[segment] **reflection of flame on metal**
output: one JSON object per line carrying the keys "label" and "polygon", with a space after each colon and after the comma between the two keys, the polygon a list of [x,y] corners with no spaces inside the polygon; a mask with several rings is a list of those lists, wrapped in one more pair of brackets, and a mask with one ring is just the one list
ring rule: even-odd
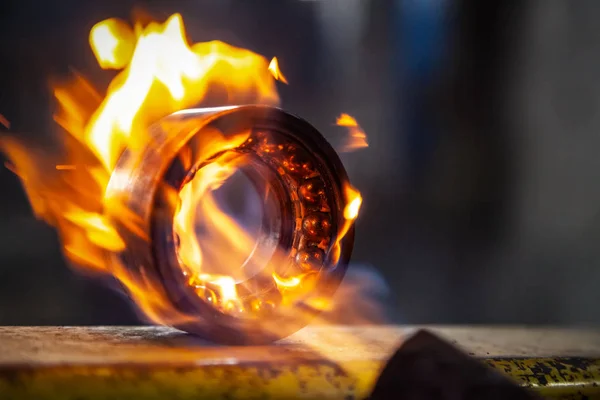
{"label": "reflection of flame on metal", "polygon": [[[287,335],[305,324],[315,311],[328,308],[327,300],[337,287],[345,271],[353,241],[353,223],[359,214],[361,194],[350,185],[337,155],[317,131],[307,123],[273,107],[279,102],[274,79],[286,82],[275,57],[270,63],[257,54],[216,41],[188,45],[181,16],[176,13],[164,23],[137,24],[133,29],[119,19],[110,19],[93,26],[89,41],[101,68],[122,70],[112,81],[104,98],[80,75],[71,84],[56,86],[54,93],[60,107],[55,120],[64,130],[65,157],[37,152],[12,139],[3,138],[0,144],[24,186],[35,214],[57,228],[67,257],[77,266],[112,275],[120,281],[143,314],[154,322],[173,325],[223,341],[265,341]],[[224,208],[218,193],[239,173],[248,178],[263,200],[260,230],[251,232]],[[188,109],[202,102],[225,104],[229,107]],[[253,106],[230,106],[238,103],[257,104]],[[240,259],[245,270],[238,273]],[[298,307],[313,301],[312,307]],[[236,196],[246,199],[247,191]]]}

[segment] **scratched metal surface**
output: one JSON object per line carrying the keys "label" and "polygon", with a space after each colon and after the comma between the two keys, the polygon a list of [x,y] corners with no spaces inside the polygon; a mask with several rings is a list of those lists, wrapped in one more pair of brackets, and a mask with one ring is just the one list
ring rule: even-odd
{"label": "scratched metal surface", "polygon": [[[173,329],[162,327],[0,327],[0,398],[63,399],[102,399],[117,398],[138,399],[291,398],[363,398],[368,395],[384,363],[405,338],[419,328],[390,326],[364,327],[315,326],[307,328],[287,339],[269,346],[247,347],[217,346],[206,343]],[[600,396],[600,331],[584,330],[466,327],[427,327],[522,384],[537,390],[546,397],[579,398]]]}

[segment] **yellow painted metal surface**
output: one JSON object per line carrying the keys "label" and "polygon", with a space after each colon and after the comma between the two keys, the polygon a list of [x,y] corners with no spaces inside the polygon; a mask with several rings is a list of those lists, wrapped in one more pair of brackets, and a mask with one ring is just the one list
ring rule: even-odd
{"label": "yellow painted metal surface", "polygon": [[[0,399],[70,400],[139,399],[149,400],[226,399],[361,399],[369,395],[382,368],[407,335],[415,332],[414,327],[313,327],[273,346],[239,347],[210,345],[180,332],[164,327],[79,327],[51,328],[0,327]],[[600,333],[593,331],[475,328],[431,328],[433,332],[449,340],[483,362],[546,397],[570,399],[600,398]]]}
{"label": "yellow painted metal surface", "polygon": [[485,360],[487,364],[511,377],[522,385],[533,389],[545,398],[578,399],[600,398],[600,359],[572,358],[528,358],[524,359],[499,359]]}
{"label": "yellow painted metal surface", "polygon": [[[57,367],[37,368],[4,368],[0,372],[0,399],[71,399],[75,400],[126,399],[277,399],[301,398],[306,399],[360,399],[368,396],[383,364],[374,362],[354,362],[344,366],[323,362],[301,362],[297,364],[271,364],[179,366],[174,365],[146,367],[135,365]],[[486,359],[481,361],[513,378],[517,382],[536,391],[545,398],[583,399],[600,397],[600,360],[568,359]]]}
{"label": "yellow painted metal surface", "polygon": [[368,395],[375,376],[369,370],[368,365],[364,374],[354,376],[336,366],[323,363],[292,365],[267,365],[180,367],[169,366],[148,368],[123,366],[113,367],[63,367],[42,369],[0,372],[0,398],[5,399],[88,399],[92,400],[117,399],[199,399],[286,399],[300,397],[304,399],[338,399],[363,398]]}

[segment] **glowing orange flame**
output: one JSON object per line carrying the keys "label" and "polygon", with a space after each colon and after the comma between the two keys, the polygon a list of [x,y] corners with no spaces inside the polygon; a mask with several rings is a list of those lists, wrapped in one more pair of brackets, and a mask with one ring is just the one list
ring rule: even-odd
{"label": "glowing orange flame", "polygon": [[[207,165],[198,171],[192,180],[182,187],[178,195],[179,200],[174,219],[174,230],[179,240],[178,255],[180,262],[183,266],[191,284],[205,290],[206,283],[216,287],[219,292],[220,306],[228,308],[237,301],[236,279],[243,280],[248,278],[242,269],[236,267],[243,263],[245,256],[252,252],[256,240],[225,212],[220,207],[214,196],[214,192],[222,186],[236,171],[236,164],[239,160],[232,160],[222,157],[219,161]],[[225,143],[219,145],[220,149],[233,148],[244,142],[250,133],[246,132]],[[202,220],[204,235],[200,237],[196,231],[196,222]]]}
{"label": "glowing orange flame", "polygon": [[278,61],[279,60],[275,57],[274,56],[270,63],[268,68],[274,78],[286,84],[288,84],[287,80],[280,70]]}
{"label": "glowing orange flame", "polygon": [[294,276],[287,278],[281,277],[276,274],[273,274],[273,277],[276,283],[279,287],[290,288],[294,288],[301,284],[302,282],[302,276]]}
{"label": "glowing orange flame", "polygon": [[348,186],[346,189],[346,195],[348,196],[349,200],[344,210],[344,217],[348,220],[352,220],[356,219],[359,213],[362,202],[362,198],[357,190],[353,188]]}
{"label": "glowing orange flame", "polygon": [[56,165],[56,169],[59,170],[73,170],[77,168],[73,165]]}
{"label": "glowing orange flame", "polygon": [[[120,280],[140,309],[153,321],[166,324],[192,317],[177,314],[156,281],[146,276],[133,278],[121,264],[107,261],[107,252],[120,252],[126,245],[107,215],[107,209],[126,223],[128,229],[145,239],[145,234],[130,211],[122,208],[117,199],[106,196],[106,189],[118,159],[126,148],[138,149],[148,144],[147,127],[166,115],[207,102],[226,104],[250,103],[276,105],[279,101],[274,79],[287,83],[274,57],[270,62],[257,54],[216,41],[191,45],[187,43],[181,16],[175,13],[164,23],[152,23],[134,30],[122,20],[109,19],[96,24],[90,32],[89,42],[101,68],[121,70],[109,86],[105,97],[80,75],[67,85],[55,85],[54,94],[59,106],[54,120],[69,134],[64,136],[66,156],[59,157],[37,152],[12,139],[2,138],[0,146],[12,162],[6,166],[18,175],[25,189],[35,215],[57,228],[66,254],[74,263],[96,272],[108,273]],[[213,192],[234,174],[240,160],[224,156],[198,172],[172,199],[176,207],[173,229],[179,238],[178,256],[190,285],[209,302],[217,296],[224,308],[239,308],[236,281],[244,278],[231,272],[232,265],[239,264],[240,257],[254,250],[255,239],[220,208]],[[202,150],[209,156],[237,147],[249,137],[249,131],[226,139],[217,132],[206,132]],[[333,245],[334,259],[339,256],[339,244],[357,216],[361,202],[360,193],[348,185],[344,188],[347,202],[344,214],[346,221],[337,234],[338,242]],[[275,284],[283,290],[301,286],[310,287],[311,274],[300,274],[283,278],[273,273]],[[196,214],[201,215],[208,230],[214,234],[203,248],[194,231]],[[224,271],[209,270],[210,259],[217,256]],[[341,124],[362,133],[355,122],[349,125],[346,118]]]}
{"label": "glowing orange flame", "polygon": [[353,151],[362,148],[368,147],[367,137],[364,131],[360,127],[355,118],[347,114],[344,113],[339,116],[336,121],[336,125],[348,128],[349,136],[347,142],[339,151]]}

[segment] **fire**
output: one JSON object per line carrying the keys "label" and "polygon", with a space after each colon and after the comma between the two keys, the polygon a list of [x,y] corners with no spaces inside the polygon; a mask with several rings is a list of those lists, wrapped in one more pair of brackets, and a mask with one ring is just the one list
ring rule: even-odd
{"label": "fire", "polygon": [[[152,23],[145,28],[137,39],[136,45],[126,69],[111,83],[108,94],[88,125],[86,136],[92,148],[107,169],[112,169],[122,150],[126,146],[135,147],[145,144],[144,135],[134,135],[160,117],[201,102],[208,94],[209,86],[224,82],[228,94],[255,92],[257,103],[272,104],[278,102],[278,97],[273,81],[269,77],[265,59],[247,50],[235,48],[221,42],[200,43],[190,47],[186,42],[182,19],[179,14],[174,14],[163,24]],[[109,61],[114,52],[96,52],[100,65]],[[113,19],[95,25],[95,30],[112,26]],[[92,35],[91,42],[96,43],[95,48],[101,48]],[[112,48],[112,39],[106,47]],[[116,43],[121,43],[120,36]],[[115,38],[109,35],[102,37]]]}
{"label": "fire", "polygon": [[362,198],[359,192],[355,189],[351,187],[347,187],[346,190],[349,200],[344,210],[344,217],[348,220],[352,221],[357,218],[359,213],[362,202]]}
{"label": "fire", "polygon": [[[181,15],[175,13],[163,23],[138,24],[134,29],[122,20],[108,19],[95,25],[90,32],[89,42],[100,68],[121,70],[108,86],[105,97],[81,76],[76,76],[71,83],[54,86],[54,95],[59,107],[54,119],[66,134],[62,136],[65,152],[62,156],[38,152],[13,139],[3,138],[0,145],[10,160],[10,167],[20,178],[36,216],[57,228],[66,256],[77,265],[114,276],[124,285],[139,308],[154,322],[168,324],[191,316],[175,315],[159,284],[148,277],[133,278],[121,264],[107,261],[106,252],[120,252],[126,245],[105,211],[116,213],[138,237],[145,238],[146,234],[127,210],[121,209],[119,201],[106,195],[106,189],[118,159],[126,148],[135,149],[148,145],[147,127],[162,117],[201,104],[232,105],[242,103],[277,105],[279,101],[275,80],[287,83],[275,57],[269,62],[261,55],[217,41],[188,45]],[[199,171],[172,199],[178,205],[172,226],[179,239],[178,256],[190,285],[209,302],[217,292],[225,308],[239,308],[235,283],[244,277],[230,271],[243,255],[253,250],[255,239],[220,208],[214,194],[235,172],[241,160],[224,156]],[[339,243],[357,217],[362,200],[358,191],[348,185],[346,191],[347,203],[343,213],[346,221],[338,233],[334,251],[339,251]],[[248,138],[248,131],[226,140],[216,132],[209,135],[204,151],[213,154],[237,147]],[[282,277],[272,274],[277,287],[288,290],[311,282],[310,274]],[[219,236],[218,242],[212,236],[208,246],[202,246],[192,227],[199,214],[207,229]],[[353,128],[353,138],[366,145],[366,137],[352,118],[344,114],[337,124]],[[222,271],[208,268],[218,254]]]}
{"label": "fire", "polygon": [[279,275],[274,274],[273,277],[276,283],[279,287],[290,288],[294,288],[298,286],[302,281],[302,277],[300,276],[293,276],[289,278],[284,278],[277,276]]}
{"label": "fire", "polygon": [[130,61],[135,47],[136,39],[132,29],[126,22],[116,18],[112,18],[103,21],[95,25],[91,30],[89,39],[91,47],[101,68],[106,69],[123,69]]}
{"label": "fire", "polygon": [[73,170],[77,168],[73,165],[56,165],[56,169],[59,170]]}
{"label": "fire", "polygon": [[[255,240],[233,218],[220,208],[220,204],[215,198],[215,192],[236,172],[239,159],[229,159],[225,156],[199,170],[191,181],[184,185],[178,194],[177,210],[174,219],[174,230],[179,242],[177,254],[191,285],[199,289],[199,296],[206,290],[207,284],[216,287],[220,294],[221,302],[220,306],[229,307],[237,300],[236,280],[244,280],[249,277],[240,269],[231,266],[243,264],[245,256],[253,251]],[[248,132],[236,137],[233,141],[218,147],[222,149],[235,147],[243,142],[248,136]],[[202,221],[202,236],[195,231],[198,220]]]}
{"label": "fire", "polygon": [[347,128],[349,133],[348,137],[347,142],[339,151],[352,151],[363,148],[368,147],[368,143],[366,134],[362,129],[357,122],[355,118],[347,114],[343,113],[338,117],[336,121],[336,125]]}
{"label": "fire", "polygon": [[274,78],[288,85],[288,81],[280,70],[278,60],[275,56],[271,61],[268,68]]}

